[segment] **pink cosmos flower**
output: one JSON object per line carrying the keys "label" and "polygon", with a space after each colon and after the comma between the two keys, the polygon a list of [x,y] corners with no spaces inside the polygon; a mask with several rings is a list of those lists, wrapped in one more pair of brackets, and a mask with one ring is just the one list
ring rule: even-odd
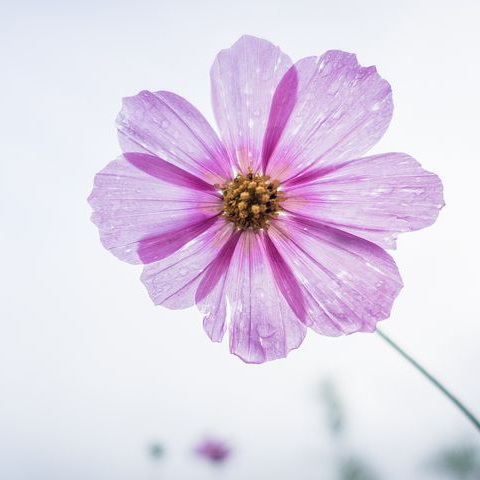
{"label": "pink cosmos flower", "polygon": [[178,310],[196,304],[203,314],[204,329],[213,341],[222,341],[229,317],[230,350],[247,362],[258,363],[283,357],[302,343],[308,327],[321,334],[332,336],[375,330],[377,322],[389,316],[393,302],[403,285],[397,267],[385,248],[394,248],[397,234],[426,227],[434,222],[443,203],[441,180],[405,153],[388,153],[362,157],[383,135],[390,121],[393,108],[390,85],[378,75],[375,67],[361,67],[353,54],[331,50],[319,57],[307,57],[295,63],[270,42],[246,35],[218,55],[211,70],[213,108],[221,139],[199,112],[183,98],[170,92],[143,92],[125,99],[116,123],[123,154],[96,175],[90,200],[103,245],[121,260],[144,265],[142,280],[155,304]]}
{"label": "pink cosmos flower", "polygon": [[196,454],[214,463],[220,464],[224,462],[231,454],[231,449],[225,442],[217,440],[211,439],[205,439],[194,450]]}

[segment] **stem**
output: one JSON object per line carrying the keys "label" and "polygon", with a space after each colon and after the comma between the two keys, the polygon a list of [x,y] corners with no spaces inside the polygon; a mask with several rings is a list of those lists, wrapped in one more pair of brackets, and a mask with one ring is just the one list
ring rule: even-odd
{"label": "stem", "polygon": [[473,415],[471,411],[466,408],[465,405],[434,377],[429,373],[391,339],[377,328],[377,334],[387,343],[392,347],[431,382],[435,386],[471,421],[476,428],[480,431],[480,421]]}

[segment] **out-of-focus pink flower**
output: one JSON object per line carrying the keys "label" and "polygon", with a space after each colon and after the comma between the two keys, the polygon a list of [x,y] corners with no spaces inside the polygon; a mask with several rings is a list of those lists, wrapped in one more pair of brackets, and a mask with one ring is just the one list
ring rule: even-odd
{"label": "out-of-focus pink flower", "polygon": [[229,310],[230,351],[247,362],[258,363],[283,357],[302,343],[307,327],[330,336],[375,330],[377,322],[388,317],[402,283],[397,267],[385,248],[393,248],[398,234],[432,225],[443,205],[442,184],[437,176],[424,170],[417,161],[405,153],[387,153],[361,157],[382,137],[390,121],[393,109],[390,85],[378,75],[375,67],[361,67],[353,54],[331,50],[319,57],[307,57],[295,63],[268,41],[245,35],[229,49],[219,52],[211,70],[213,106],[221,140],[200,113],[183,98],[170,92],[143,92],[125,99],[116,123],[123,154],[96,175],[90,200],[103,245],[121,260],[145,265],[142,280],[155,304],[178,310],[196,304],[204,315],[204,328],[213,341],[221,341],[226,330],[226,317]]}
{"label": "out-of-focus pink flower", "polygon": [[215,463],[223,463],[231,454],[231,449],[225,442],[217,440],[210,439],[206,439],[199,444],[194,450],[196,454],[209,460]]}

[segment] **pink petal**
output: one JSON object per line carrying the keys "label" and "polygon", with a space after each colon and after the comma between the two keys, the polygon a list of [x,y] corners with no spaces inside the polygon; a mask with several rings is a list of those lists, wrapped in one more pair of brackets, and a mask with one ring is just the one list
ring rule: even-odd
{"label": "pink petal", "polygon": [[289,351],[298,347],[302,342],[306,332],[306,328],[292,310],[278,285],[280,279],[276,277],[267,250],[265,232],[255,233],[251,231],[245,231],[241,235],[232,259],[226,283],[226,290],[231,309],[230,332],[230,351],[249,363],[261,363],[266,361],[285,357]]}
{"label": "pink petal", "polygon": [[173,309],[187,308],[195,304],[195,294],[207,268],[214,260],[233,234],[233,230],[230,224],[220,219],[207,230],[195,238],[174,254],[159,261],[145,266],[141,278],[148,291],[153,302],[157,305],[161,305]]}
{"label": "pink petal", "polygon": [[232,451],[231,447],[225,442],[221,440],[211,439],[207,438],[200,443],[194,450],[198,455],[207,459],[215,463],[221,463],[225,461],[231,455]]}
{"label": "pink petal", "polygon": [[136,96],[124,98],[123,107],[117,118],[117,125],[120,143],[124,152],[140,152],[153,154],[193,174],[211,184],[222,183],[232,178],[232,170],[224,147],[211,127],[198,110],[183,98],[170,92],[156,92],[142,91]]}
{"label": "pink petal", "polygon": [[[96,175],[92,192],[89,201],[93,209],[92,219],[99,229],[102,244],[120,259],[132,263],[143,263],[156,260],[171,253],[192,239],[210,225],[221,209],[221,199],[212,187],[179,168],[151,155],[130,153],[119,157]],[[139,253],[139,247],[143,247],[143,253]]]}
{"label": "pink petal", "polygon": [[199,216],[200,220],[188,224],[182,227],[176,228],[160,233],[155,233],[141,239],[138,243],[138,255],[143,264],[149,264],[162,259],[174,253],[190,241],[209,229],[218,220],[218,216],[214,216],[206,218]]}
{"label": "pink petal", "polygon": [[234,251],[241,233],[240,231],[233,230],[233,233],[229,240],[218,253],[216,257],[206,270],[201,283],[196,293],[196,302],[199,303],[209,294],[219,281],[223,274],[227,271]]}
{"label": "pink petal", "polygon": [[209,294],[198,303],[197,306],[204,315],[203,320],[203,326],[205,331],[211,340],[215,342],[221,342],[224,336],[226,329],[227,303],[226,300],[226,274],[224,274]]}
{"label": "pink petal", "polygon": [[307,220],[285,215],[282,220],[274,223],[269,230],[269,235],[300,283],[307,303],[307,324],[319,333],[332,336],[360,331],[374,331],[377,322],[388,317],[394,300],[402,287],[402,282],[394,261],[386,252],[376,245],[343,232],[319,224],[311,220]]}
{"label": "pink petal", "polygon": [[[305,58],[296,63],[278,86],[272,107],[272,114],[280,119],[278,123],[286,123],[275,149],[269,158],[265,158],[267,174],[284,182],[312,167],[333,165],[361,155],[368,150],[382,137],[391,119],[393,108],[390,85],[377,74],[375,67],[360,67],[354,55],[339,51],[329,51],[320,57]],[[269,123],[277,123],[276,119],[272,118]],[[292,109],[293,99],[295,103]]]}
{"label": "pink petal", "polygon": [[213,194],[216,193],[216,189],[210,184],[184,170],[183,170],[172,164],[167,162],[156,156],[143,153],[136,153],[130,152],[123,155],[126,160],[135,167],[151,176],[172,184],[197,190],[209,192]]}
{"label": "pink petal", "polygon": [[229,151],[233,162],[239,171],[246,173],[249,167],[255,172],[259,169],[261,162],[261,155],[263,139],[269,115],[272,98],[276,87],[284,74],[291,65],[291,60],[276,47],[268,41],[250,36],[243,36],[229,49],[220,51],[211,69],[212,95],[214,114],[221,133],[222,138]]}
{"label": "pink petal", "polygon": [[226,308],[226,280],[228,271],[235,248],[241,235],[241,231],[234,231],[234,232],[218,253],[216,257],[205,270],[202,280],[197,289],[195,297],[195,301],[199,309],[204,315],[203,324],[206,332],[212,341],[219,342],[222,340],[225,332]]}
{"label": "pink petal", "polygon": [[443,204],[442,183],[436,175],[424,170],[416,160],[404,153],[387,153],[353,160],[322,171],[318,170],[311,177],[309,183],[289,186],[286,200],[284,207],[291,212],[314,219],[373,242],[385,248],[395,248],[395,239],[399,233],[423,228],[434,223]]}
{"label": "pink petal", "polygon": [[[227,275],[236,246],[242,233],[237,230],[220,251],[215,259],[206,270],[202,280],[196,292],[196,304],[205,315],[204,320],[204,327],[210,338],[214,341],[221,341],[225,331],[225,325],[226,309],[225,298],[227,294],[226,283]],[[270,265],[275,282],[279,290],[296,316],[301,320],[305,320],[306,312],[304,299],[298,283],[289,267],[280,255],[267,234],[263,238],[266,257]]]}
{"label": "pink petal", "polygon": [[305,301],[299,284],[288,264],[279,252],[274,244],[268,235],[265,235],[264,237],[267,256],[271,267],[274,278],[279,289],[290,307],[295,314],[302,322],[305,321],[306,313]]}
{"label": "pink petal", "polygon": [[296,68],[290,68],[285,74],[276,90],[273,98],[263,144],[262,155],[262,172],[266,171],[268,162],[278,143],[288,122],[297,102],[298,82],[299,82]]}

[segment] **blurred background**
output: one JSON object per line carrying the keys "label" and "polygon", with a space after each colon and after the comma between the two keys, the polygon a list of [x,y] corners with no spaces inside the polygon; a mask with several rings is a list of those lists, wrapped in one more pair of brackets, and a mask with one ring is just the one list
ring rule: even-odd
{"label": "blurred background", "polygon": [[[480,478],[478,466],[479,435],[461,414],[375,334],[359,334],[344,338],[326,338],[310,332],[301,348],[282,360],[258,366],[247,365],[228,353],[228,344],[214,344],[204,335],[198,310],[173,311],[153,306],[139,278],[141,268],[120,262],[101,247],[87,201],[95,173],[119,153],[114,123],[122,98],[143,90],[171,90],[187,98],[211,120],[209,69],[217,52],[245,33],[264,37],[277,44],[295,60],[334,48],[356,52],[362,65],[374,64],[392,86],[396,108],[389,131],[372,152],[405,151],[443,179],[447,204],[433,227],[401,237],[393,254],[406,284],[383,328],[480,415],[479,194],[478,130],[480,71],[478,58],[480,3],[473,1],[242,0],[72,1],[0,1],[0,135],[1,157],[0,382],[0,478],[7,480],[258,479],[426,480],[433,478]],[[230,457],[214,465],[192,452],[206,438],[221,439],[231,447]]]}

